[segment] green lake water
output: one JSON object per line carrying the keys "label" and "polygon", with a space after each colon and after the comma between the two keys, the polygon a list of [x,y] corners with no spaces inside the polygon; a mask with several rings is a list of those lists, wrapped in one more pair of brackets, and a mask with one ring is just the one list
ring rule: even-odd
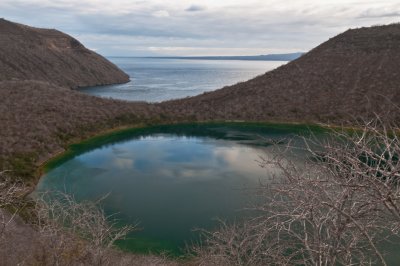
{"label": "green lake water", "polygon": [[216,217],[230,221],[239,220],[247,214],[243,209],[255,200],[254,193],[260,182],[267,182],[268,178],[275,170],[271,168],[266,169],[259,166],[259,157],[273,153],[274,147],[273,143],[284,146],[290,138],[299,139],[295,136],[309,131],[308,127],[300,126],[245,124],[208,124],[198,125],[163,126],[128,130],[96,138],[78,145],[73,145],[68,153],[48,163],[47,173],[41,178],[36,191],[62,191],[74,195],[77,200],[95,200],[109,194],[102,204],[107,214],[115,214],[122,223],[137,224],[141,230],[132,233],[128,239],[120,242],[120,247],[135,252],[150,252],[157,253],[165,251],[175,255],[181,254],[184,246],[198,240],[198,233],[195,228],[213,229],[217,224]]}

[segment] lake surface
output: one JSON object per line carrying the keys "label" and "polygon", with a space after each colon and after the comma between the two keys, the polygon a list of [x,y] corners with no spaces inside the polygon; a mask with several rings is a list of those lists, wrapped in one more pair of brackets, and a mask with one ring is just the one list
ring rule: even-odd
{"label": "lake surface", "polygon": [[213,229],[217,223],[215,218],[221,218],[229,221],[240,220],[246,213],[243,209],[255,200],[254,193],[260,181],[264,182],[275,169],[265,169],[260,167],[258,163],[260,155],[272,154],[273,148],[272,143],[282,141],[282,145],[297,132],[306,129],[293,126],[270,126],[249,124],[245,126],[234,124],[211,124],[207,125],[193,125],[165,126],[129,131],[97,139],[71,147],[72,152],[53,162],[47,174],[43,176],[37,187],[37,192],[61,190],[74,195],[77,200],[96,200],[109,193],[102,204],[107,214],[117,213],[117,217],[124,223],[133,224],[139,223],[141,230],[132,234],[129,239],[120,243],[120,247],[137,252],[160,252],[165,251],[178,255],[185,245],[197,240],[198,233],[192,230],[196,228]]}
{"label": "lake surface", "polygon": [[92,95],[103,97],[134,101],[141,101],[156,102],[201,94],[201,93],[218,89],[228,85],[232,85],[255,77],[273,69],[288,62],[282,61],[250,61],[228,60],[198,60],[176,59],[141,58],[123,57],[110,57],[108,59],[118,66],[130,76],[131,81],[125,84],[82,88],[81,91]]}

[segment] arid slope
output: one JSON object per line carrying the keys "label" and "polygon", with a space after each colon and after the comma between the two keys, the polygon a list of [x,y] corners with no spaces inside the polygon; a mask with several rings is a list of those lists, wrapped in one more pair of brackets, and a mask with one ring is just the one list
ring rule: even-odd
{"label": "arid slope", "polygon": [[56,30],[35,28],[15,23],[0,18],[0,81],[11,80],[37,80],[49,82],[60,86],[64,86],[72,88],[117,83],[123,83],[129,81],[129,77],[115,65],[96,53],[85,48],[80,42],[68,35]]}
{"label": "arid slope", "polygon": [[0,132],[0,169],[13,170],[17,175],[32,177],[37,164],[64,149],[66,144],[74,140],[78,140],[99,132],[121,126],[136,125],[153,119],[158,115],[157,107],[144,103],[131,103],[94,97],[70,89],[72,88],[124,82],[130,78],[116,66],[101,56],[87,49],[75,39],[57,30],[40,29],[14,23],[0,18],[0,123],[2,128]]}
{"label": "arid slope", "polygon": [[[99,82],[116,82],[125,75],[97,54],[87,50],[75,40],[55,30],[40,30],[1,20],[0,25],[0,122],[2,126],[0,133],[0,169],[11,169],[28,176],[32,166],[61,150],[73,140],[81,139],[91,134],[120,126],[135,125],[151,122],[159,122],[207,120],[234,120],[265,121],[272,120],[298,122],[329,122],[337,124],[355,117],[369,117],[376,113],[389,112],[394,120],[399,121],[400,114],[394,105],[400,105],[400,25],[392,25],[350,30],[331,39],[294,61],[249,81],[194,97],[166,102],[160,104],[132,103],[93,97],[67,88],[92,84],[95,79]],[[64,75],[62,69],[67,69],[68,74]],[[2,56],[13,60],[3,60]],[[112,70],[105,70],[109,66]]]}
{"label": "arid slope", "polygon": [[248,81],[194,97],[166,102],[161,105],[167,112],[175,116],[190,117],[198,120],[219,119],[299,121],[340,123],[352,118],[369,117],[374,113],[391,112],[392,118],[399,120],[398,110],[393,105],[400,105],[400,24],[389,25],[349,30],[327,41],[301,57],[275,70]]}
{"label": "arid slope", "polygon": [[12,169],[25,176],[33,175],[32,168],[36,164],[48,158],[56,152],[62,151],[68,142],[75,139],[81,139],[91,134],[104,130],[121,126],[139,124],[154,120],[159,112],[156,106],[145,103],[132,103],[115,100],[105,99],[87,95],[70,89],[57,86],[46,82],[28,80],[26,81],[14,81],[0,82],[0,123],[3,127],[0,131],[0,169]]}
{"label": "arid slope", "polygon": [[[191,98],[166,102],[156,105],[144,103],[131,103],[94,97],[69,89],[82,86],[124,82],[129,78],[125,74],[107,60],[83,47],[78,41],[58,31],[38,29],[0,20],[0,171],[11,170],[8,174],[26,178],[26,182],[32,181],[39,163],[65,148],[70,143],[100,132],[122,126],[131,126],[154,122],[193,120],[275,120],[286,121],[341,122],[351,117],[368,116],[374,112],[391,111],[398,122],[399,112],[390,102],[400,105],[400,25],[394,25],[350,30],[328,41],[297,60],[249,81]],[[0,264],[17,264],[22,257],[36,266],[35,259],[45,257],[49,248],[45,240],[39,238],[37,232],[22,223],[12,222],[3,228],[1,238],[5,244],[0,255]],[[144,263],[135,257],[131,265],[149,264],[147,256]],[[115,253],[118,259],[112,261],[117,265],[123,256]]]}

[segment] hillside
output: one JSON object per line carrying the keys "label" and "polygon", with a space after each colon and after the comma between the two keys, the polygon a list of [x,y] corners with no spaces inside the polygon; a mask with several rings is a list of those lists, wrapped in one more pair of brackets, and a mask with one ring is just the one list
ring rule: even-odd
{"label": "hillside", "polygon": [[13,169],[18,176],[32,177],[37,164],[64,149],[67,143],[111,128],[142,123],[157,117],[157,107],[143,103],[131,103],[94,97],[69,89],[80,87],[125,82],[130,78],[117,67],[101,56],[87,49],[75,39],[57,30],[38,29],[0,19],[0,122],[2,126],[0,133],[0,169]]}
{"label": "hillside", "polygon": [[[124,82],[128,80],[128,76],[107,60],[82,46],[78,41],[58,31],[38,29],[0,20],[0,204],[0,265],[106,265],[105,258],[118,265],[178,265],[158,257],[127,254],[111,249],[103,249],[102,264],[98,258],[99,250],[68,232],[46,229],[50,223],[43,227],[38,226],[39,216],[38,205],[27,195],[37,183],[39,165],[51,157],[65,150],[70,143],[116,128],[138,126],[157,121],[159,112],[156,106],[145,103],[133,103],[90,96],[71,89],[82,86]],[[21,187],[15,195],[12,191],[17,187]]]}
{"label": "hillside", "polygon": [[370,117],[375,113],[390,112],[393,119],[399,120],[398,109],[393,105],[400,105],[400,23],[384,26],[379,26],[349,30],[325,42],[298,59],[265,74],[248,81],[190,98],[170,101],[161,104],[165,111],[173,116],[188,117],[199,120],[218,119],[265,120],[323,122],[341,123],[349,119]]}
{"label": "hillside", "polygon": [[67,143],[75,139],[81,139],[89,135],[113,128],[128,125],[132,126],[156,119],[159,112],[156,106],[145,103],[132,103],[116,100],[105,99],[87,95],[76,91],[54,85],[46,82],[28,80],[26,81],[14,81],[0,82],[0,123],[3,127],[0,131],[0,169],[13,169],[21,176],[32,176],[36,165],[58,152],[63,151]]}
{"label": "hillside", "polygon": [[122,126],[131,126],[156,122],[202,121],[207,120],[287,121],[294,122],[327,122],[339,124],[355,117],[369,117],[376,113],[389,112],[393,119],[399,121],[400,115],[395,105],[400,105],[400,24],[349,30],[327,41],[301,57],[277,69],[248,81],[193,97],[165,102],[158,104],[132,103],[94,97],[66,88],[123,81],[124,73],[100,56],[84,48],[79,42],[64,34],[54,30],[42,30],[0,20],[0,122],[3,126],[0,132],[0,169],[13,169],[23,175],[33,175],[34,165],[64,149],[68,143],[102,131]]}
{"label": "hillside", "polygon": [[[70,89],[84,86],[123,82],[129,78],[115,66],[102,57],[84,47],[76,40],[58,31],[38,29],[0,20],[0,180],[3,174],[20,177],[28,185],[35,186],[39,164],[63,151],[69,144],[106,131],[123,127],[143,126],[154,123],[164,123],[191,120],[258,120],[300,121],[341,123],[352,117],[370,117],[373,113],[390,112],[398,122],[400,115],[394,104],[400,105],[400,25],[393,25],[350,30],[322,44],[300,58],[272,71],[248,81],[194,97],[156,104],[128,102],[94,97]],[[87,255],[81,252],[84,242],[76,241],[72,249],[59,249],[60,244],[65,245],[67,238],[61,234],[50,243],[45,231],[44,238],[40,237],[39,231],[28,225],[17,216],[13,217],[1,206],[6,206],[11,211],[10,205],[0,204],[0,265],[12,265],[24,263],[28,265],[47,265],[39,262],[55,258],[76,259],[87,259]],[[117,251],[112,251],[109,264],[121,265],[127,255],[128,265],[162,265],[157,258],[122,254]],[[31,215],[32,220],[36,218],[26,210],[27,203],[21,193],[15,206],[24,206],[25,215]],[[79,265],[94,265],[83,261]],[[9,191],[8,187],[3,186],[4,191]],[[35,208],[28,204],[28,209]]]}
{"label": "hillside", "polygon": [[115,65],[96,53],[87,49],[77,40],[59,31],[51,29],[40,29],[14,23],[0,18],[0,81],[11,80],[37,80],[49,82],[61,86],[73,88],[88,86],[101,85],[116,83],[123,83],[129,81],[129,77]]}

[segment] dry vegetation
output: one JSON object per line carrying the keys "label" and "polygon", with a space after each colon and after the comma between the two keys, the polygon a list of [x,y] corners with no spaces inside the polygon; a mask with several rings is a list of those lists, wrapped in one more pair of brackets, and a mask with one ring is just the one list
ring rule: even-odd
{"label": "dry vegetation", "polygon": [[0,169],[12,169],[21,177],[25,176],[32,177],[37,164],[55,153],[63,150],[70,141],[83,138],[97,132],[126,125],[137,125],[156,120],[158,116],[158,110],[155,106],[144,103],[129,103],[121,101],[97,98],[44,82],[34,81],[11,81],[7,82],[0,82],[0,122],[2,126],[0,133]]}
{"label": "dry vegetation", "polygon": [[130,103],[93,97],[71,90],[71,88],[125,82],[129,80],[129,76],[103,57],[87,49],[75,39],[57,30],[35,28],[0,19],[0,121],[1,125],[0,136],[0,169],[13,169],[12,174],[33,179],[37,165],[57,153],[62,151],[72,140],[80,140],[95,133],[123,126],[132,126],[157,121],[159,112],[157,107],[144,103]]}
{"label": "dry vegetation", "polygon": [[[299,59],[255,79],[195,97],[157,104],[133,103],[95,98],[54,85],[60,80],[58,75],[50,75],[46,78],[50,83],[34,81],[10,81],[0,82],[0,118],[3,128],[0,132],[0,169],[12,169],[18,171],[19,176],[33,175],[34,165],[61,151],[73,140],[78,140],[97,132],[121,126],[142,124],[150,122],[191,121],[223,120],[329,122],[336,124],[345,122],[354,117],[370,117],[377,113],[385,115],[394,121],[399,121],[399,109],[392,107],[400,103],[400,91],[397,87],[400,81],[397,71],[400,67],[400,25],[384,26],[349,30],[319,46]],[[0,24],[3,28],[2,34],[11,38],[31,38],[30,34],[41,41],[36,45],[42,46],[46,43],[48,30],[35,29],[2,20]],[[63,42],[56,42],[54,47],[60,47],[59,52],[70,58],[70,48],[65,48]],[[24,58],[23,55],[13,53],[9,45],[0,46],[5,55]],[[31,69],[24,71],[33,75],[20,78],[43,79]],[[65,73],[65,77],[74,77],[76,72],[83,73],[78,67],[70,73]],[[14,26],[19,30],[15,33],[10,31]],[[48,65],[43,72],[54,68]],[[7,74],[3,79],[13,79]],[[9,73],[20,73],[16,69]],[[0,73],[8,73],[0,68]],[[55,60],[65,62],[62,58]],[[104,64],[97,60],[99,66]]]}
{"label": "dry vegetation", "polygon": [[[27,186],[10,176],[32,179],[39,163],[64,149],[70,143],[108,129],[158,122],[175,121],[222,120],[344,122],[350,117],[371,117],[376,113],[385,115],[389,121],[399,121],[398,108],[388,102],[399,104],[400,25],[394,25],[350,30],[319,46],[299,59],[255,79],[195,97],[158,104],[134,103],[92,97],[69,89],[73,87],[126,81],[127,77],[104,59],[84,48],[79,42],[57,31],[36,29],[0,20],[0,169],[8,169],[12,172],[0,172],[0,265],[151,265],[175,264],[160,257],[129,255],[110,249],[116,238],[123,237],[129,228],[116,229],[94,204],[78,203],[66,195],[57,201],[33,201],[26,199]],[[386,123],[367,124],[360,134],[341,133],[332,137],[331,142],[323,143],[323,156],[319,153],[301,167],[291,163],[281,156],[262,159],[263,167],[272,164],[281,168],[281,174],[259,190],[265,203],[254,207],[256,217],[242,224],[233,225],[223,224],[220,231],[206,233],[205,246],[196,247],[193,263],[203,265],[314,265],[385,264],[384,252],[379,244],[388,237],[398,236],[400,221],[399,157],[400,147],[397,127],[387,127]],[[29,211],[30,225],[20,217]]]}
{"label": "dry vegetation", "polygon": [[280,169],[280,173],[260,187],[259,193],[263,200],[253,208],[255,216],[242,224],[231,225],[223,224],[218,232],[205,232],[205,245],[196,248],[198,263],[202,265],[369,265],[386,265],[391,256],[384,253],[389,240],[400,246],[400,160],[400,142],[398,136],[399,128],[385,126],[379,122],[366,125],[361,132],[335,132],[330,140],[319,144],[320,152],[316,153],[315,148],[307,150],[312,156],[305,164],[299,165],[288,161],[284,153],[272,158],[262,158],[261,164],[264,168],[272,165]]}
{"label": "dry vegetation", "polygon": [[130,77],[115,66],[115,65],[96,53],[87,49],[77,40],[57,30],[43,29],[35,28],[0,19],[0,81],[9,80],[37,80],[50,82],[57,85],[71,88],[127,82]]}
{"label": "dry vegetation", "polygon": [[390,102],[400,105],[400,92],[399,88],[400,80],[400,24],[349,30],[325,42],[298,59],[265,74],[248,81],[190,98],[170,101],[161,104],[165,111],[175,117],[184,117],[196,120],[225,119],[231,120],[268,121],[274,120],[281,121],[322,122],[336,124],[345,122],[356,117],[373,117],[375,113],[391,113],[392,119],[399,121],[399,111],[386,103]]}
{"label": "dry vegetation", "polygon": [[[0,176],[0,265],[168,265],[172,266],[178,263],[159,256],[145,255],[147,256],[129,254],[113,249],[116,240],[124,238],[133,228],[129,226],[117,227],[111,217],[106,217],[97,203],[89,202],[76,202],[71,196],[60,193],[49,198],[47,194],[29,200],[23,197],[28,189],[23,183],[7,177],[7,172],[3,171]],[[32,205],[29,222],[23,221],[19,214],[25,211],[26,205]]]}
{"label": "dry vegetation", "polygon": [[[242,223],[232,224],[222,223],[220,230],[204,233],[203,245],[193,247],[194,257],[185,263],[192,265],[375,265],[388,265],[385,245],[389,240],[400,243],[400,140],[398,136],[399,128],[377,120],[366,124],[360,131],[333,131],[331,137],[321,142],[317,140],[305,140],[308,159],[302,164],[295,163],[287,159],[287,153],[294,147],[276,148],[280,151],[272,157],[261,157],[260,166],[267,168],[271,165],[281,170],[260,184],[257,194],[261,199],[256,206],[248,206],[255,214]],[[77,202],[70,196],[59,193],[49,199],[45,193],[43,197],[28,202],[24,197],[26,186],[7,177],[7,172],[1,172],[0,177],[0,207],[1,211],[0,252],[1,264],[8,265],[19,263],[23,265],[176,265],[180,263],[153,256],[142,256],[126,254],[112,249],[115,240],[125,236],[133,227],[116,227],[114,222],[99,209],[97,203]],[[26,204],[33,204],[35,208],[30,208],[31,225],[27,225],[17,214],[23,212]]]}

